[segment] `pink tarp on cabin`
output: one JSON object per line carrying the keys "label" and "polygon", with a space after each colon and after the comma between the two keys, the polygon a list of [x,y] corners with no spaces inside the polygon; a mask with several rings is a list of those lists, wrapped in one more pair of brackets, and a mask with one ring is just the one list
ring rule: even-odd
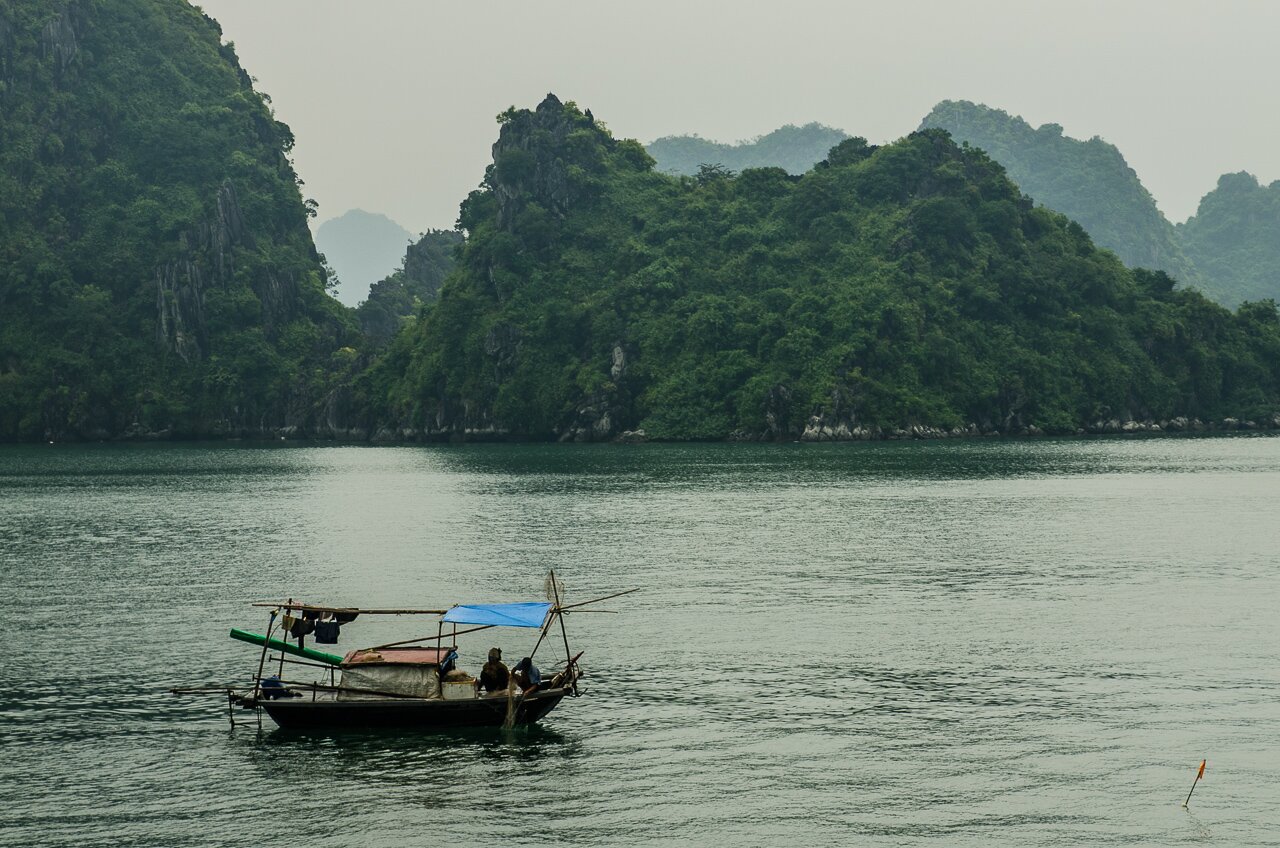
{"label": "pink tarp on cabin", "polygon": [[453,648],[396,647],[377,650],[369,649],[354,650],[346,654],[343,660],[342,666],[373,663],[425,665],[438,665],[451,652]]}

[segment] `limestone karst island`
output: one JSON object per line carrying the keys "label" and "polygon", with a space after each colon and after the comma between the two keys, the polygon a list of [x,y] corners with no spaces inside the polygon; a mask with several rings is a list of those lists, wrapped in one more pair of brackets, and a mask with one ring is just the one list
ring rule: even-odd
{"label": "limestone karst island", "polygon": [[1280,4],[868,2],[466,4],[200,0],[0,0],[0,628],[10,649],[0,672],[0,845],[541,845],[1096,846],[1274,843],[1280,653],[1280,147],[1275,95]]}

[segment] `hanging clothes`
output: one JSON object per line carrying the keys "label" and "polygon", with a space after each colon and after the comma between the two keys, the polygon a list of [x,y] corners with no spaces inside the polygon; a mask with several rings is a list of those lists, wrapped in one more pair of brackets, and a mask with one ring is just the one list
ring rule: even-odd
{"label": "hanging clothes", "polygon": [[287,632],[294,638],[300,638],[313,632],[316,628],[316,622],[304,619],[293,619],[290,627]]}
{"label": "hanging clothes", "polygon": [[360,613],[352,612],[350,613],[340,612],[333,615],[339,624],[347,624],[357,619]]}
{"label": "hanging clothes", "polygon": [[340,623],[335,619],[326,619],[315,622],[314,629],[314,635],[316,643],[323,644],[337,644],[340,633]]}

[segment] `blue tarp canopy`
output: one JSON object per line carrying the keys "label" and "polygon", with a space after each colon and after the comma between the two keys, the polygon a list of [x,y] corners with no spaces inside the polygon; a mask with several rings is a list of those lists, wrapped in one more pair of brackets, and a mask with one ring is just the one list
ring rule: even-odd
{"label": "blue tarp canopy", "polygon": [[443,621],[448,623],[537,628],[542,626],[553,604],[543,602],[523,603],[456,605],[444,614]]}

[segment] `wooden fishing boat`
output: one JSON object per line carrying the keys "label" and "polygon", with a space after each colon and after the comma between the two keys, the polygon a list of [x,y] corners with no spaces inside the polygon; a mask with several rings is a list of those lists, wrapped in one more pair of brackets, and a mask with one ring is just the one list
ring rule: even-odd
{"label": "wooden fishing boat", "polygon": [[531,693],[480,697],[466,700],[419,698],[369,698],[365,700],[342,699],[338,693],[312,691],[301,698],[257,701],[252,696],[239,699],[240,705],[250,709],[260,706],[276,724],[285,729],[318,730],[437,729],[490,726],[495,727],[533,724],[543,718],[572,692],[568,686]]}
{"label": "wooden fishing boat", "polygon": [[[291,600],[254,604],[271,610],[265,635],[232,628],[231,638],[261,647],[256,673],[247,687],[207,687],[170,690],[177,694],[225,691],[232,724],[236,724],[236,709],[264,713],[281,728],[311,730],[441,729],[467,727],[528,725],[540,721],[567,697],[578,697],[582,675],[577,656],[571,652],[564,617],[586,606],[635,591],[631,590],[576,604],[562,605],[554,573],[548,578],[549,602],[456,605],[447,609],[369,609],[305,604]],[[500,627],[537,628],[541,631],[528,659],[533,670],[498,692],[481,692],[478,681],[456,668],[459,636]],[[364,615],[438,615],[437,634],[350,651],[338,656],[306,645],[307,621],[341,621],[345,626]],[[564,650],[563,664],[544,678],[531,661],[544,640],[557,624]],[[320,676],[304,682],[298,668],[320,670]]]}

